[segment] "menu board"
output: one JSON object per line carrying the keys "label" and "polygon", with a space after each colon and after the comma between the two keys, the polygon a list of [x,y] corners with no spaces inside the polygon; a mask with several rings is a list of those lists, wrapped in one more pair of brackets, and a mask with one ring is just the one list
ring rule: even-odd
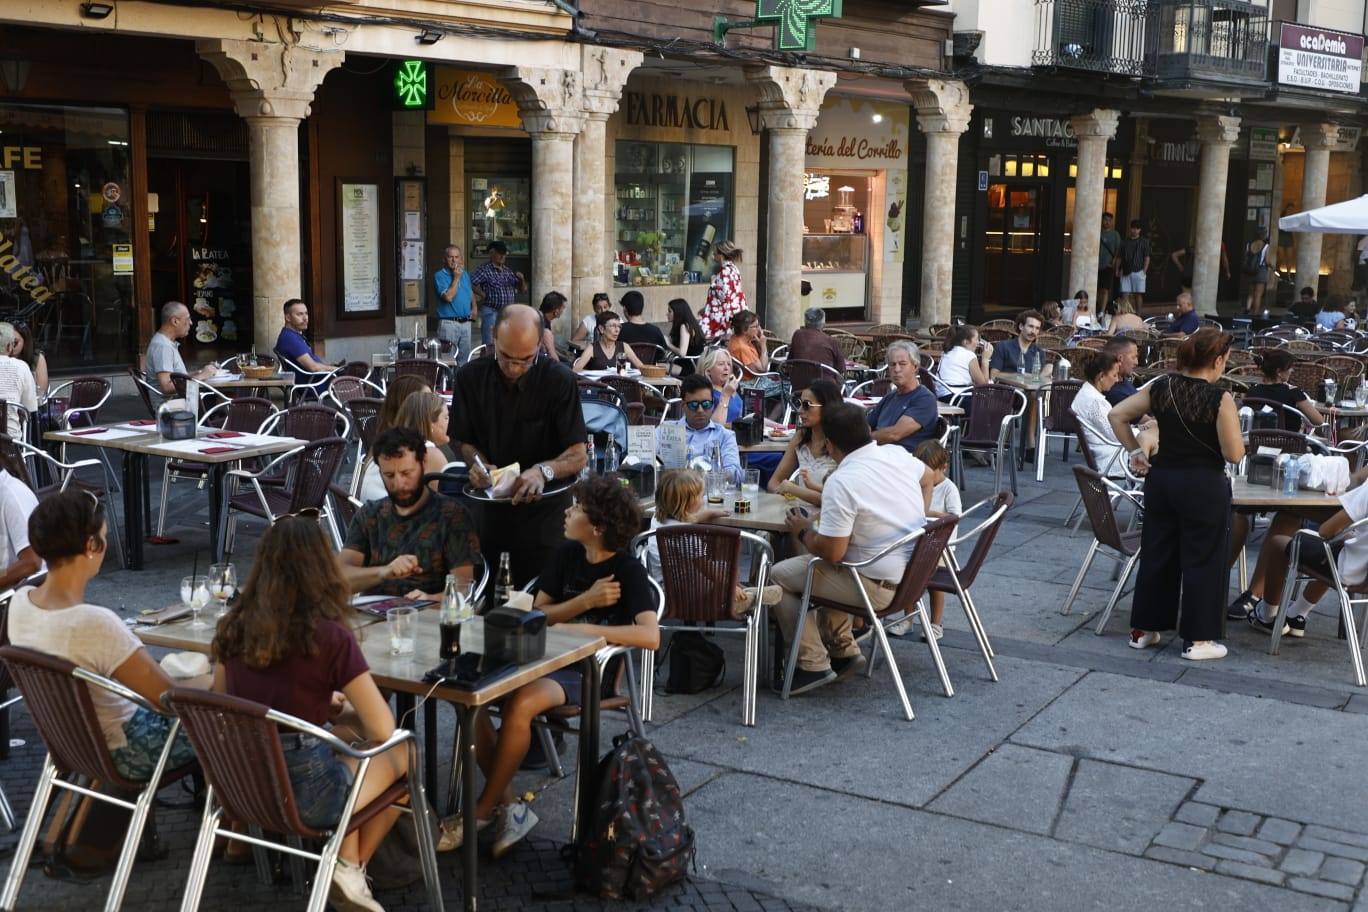
{"label": "menu board", "polygon": [[340,213],[339,258],[342,274],[343,313],[377,312],[381,307],[381,287],[379,205],[379,186],[373,183],[351,183],[341,182],[339,208]]}

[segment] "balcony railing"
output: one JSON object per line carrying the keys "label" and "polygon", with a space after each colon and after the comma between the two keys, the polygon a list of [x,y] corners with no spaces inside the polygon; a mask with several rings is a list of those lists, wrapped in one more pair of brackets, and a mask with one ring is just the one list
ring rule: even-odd
{"label": "balcony railing", "polygon": [[1149,0],[1035,0],[1036,16],[1036,39],[1033,63],[1038,66],[1054,66],[1133,76],[1145,75],[1145,31],[1150,5]]}
{"label": "balcony railing", "polygon": [[1266,80],[1269,20],[1266,9],[1244,0],[1034,0],[1036,17],[1035,65],[1172,81],[1196,79],[1246,83]]}

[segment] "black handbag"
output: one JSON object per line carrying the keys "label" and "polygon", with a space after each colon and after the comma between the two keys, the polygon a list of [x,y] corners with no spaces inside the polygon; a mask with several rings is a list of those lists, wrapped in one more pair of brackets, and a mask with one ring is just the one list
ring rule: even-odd
{"label": "black handbag", "polygon": [[665,651],[668,655],[668,673],[664,692],[671,694],[696,694],[719,685],[725,676],[725,655],[723,649],[707,639],[699,632],[686,630],[673,633]]}

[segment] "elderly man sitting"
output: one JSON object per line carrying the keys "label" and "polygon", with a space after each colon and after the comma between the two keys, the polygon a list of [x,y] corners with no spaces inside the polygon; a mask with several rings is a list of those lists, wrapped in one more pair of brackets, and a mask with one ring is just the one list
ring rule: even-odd
{"label": "elderly man sitting", "polygon": [[[824,408],[821,421],[829,452],[838,463],[823,486],[820,515],[815,521],[803,507],[791,507],[786,517],[787,526],[810,553],[823,559],[813,573],[811,596],[836,603],[857,606],[863,604],[850,573],[833,564],[870,558],[900,538],[924,526],[932,491],[932,475],[921,460],[899,447],[875,445],[861,407],[841,402]],[[796,629],[810,557],[799,556],[777,563],[771,577],[784,591],[774,613],[788,642],[799,635],[800,646],[790,694],[803,693],[858,672],[867,662],[853,639],[851,614],[822,608],[810,609],[800,633]],[[877,611],[889,605],[913,549],[891,553],[861,571],[861,586]]]}
{"label": "elderly man sitting", "polygon": [[818,307],[811,307],[804,311],[804,326],[796,330],[791,339],[788,358],[815,362],[832,367],[839,374],[844,374],[846,367],[844,355],[833,337],[823,331],[825,320],[825,311]]}
{"label": "elderly man sitting", "polygon": [[920,357],[916,346],[909,341],[899,340],[889,344],[886,353],[888,376],[894,387],[868,414],[869,427],[874,429],[873,440],[881,444],[898,444],[911,453],[922,441],[933,437],[939,413],[935,393],[919,382]]}
{"label": "elderly man sitting", "polygon": [[742,470],[735,433],[712,419],[716,404],[712,385],[706,376],[695,373],[682,378],[681,388],[684,417],[672,423],[684,425],[686,436],[688,462],[701,458],[710,462],[713,447],[720,447],[721,465],[711,467],[724,472],[732,482],[741,480]]}

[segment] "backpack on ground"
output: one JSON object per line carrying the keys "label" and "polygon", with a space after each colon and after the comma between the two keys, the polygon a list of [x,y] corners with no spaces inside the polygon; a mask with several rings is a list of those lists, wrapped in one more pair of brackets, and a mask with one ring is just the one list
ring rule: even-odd
{"label": "backpack on ground", "polygon": [[[685,630],[672,633],[665,650],[668,655],[668,672],[665,688],[667,694],[696,694],[717,686],[725,676],[725,654],[721,647],[707,639],[698,631]],[[660,664],[664,665],[666,656],[662,655]]]}
{"label": "backpack on ground", "polygon": [[614,747],[600,762],[597,770],[598,796],[578,849],[575,866],[575,881],[579,887],[603,899],[643,900],[685,877],[695,851],[695,835],[685,818],[680,788],[662,757],[650,741],[636,736],[624,736],[614,741]]}

